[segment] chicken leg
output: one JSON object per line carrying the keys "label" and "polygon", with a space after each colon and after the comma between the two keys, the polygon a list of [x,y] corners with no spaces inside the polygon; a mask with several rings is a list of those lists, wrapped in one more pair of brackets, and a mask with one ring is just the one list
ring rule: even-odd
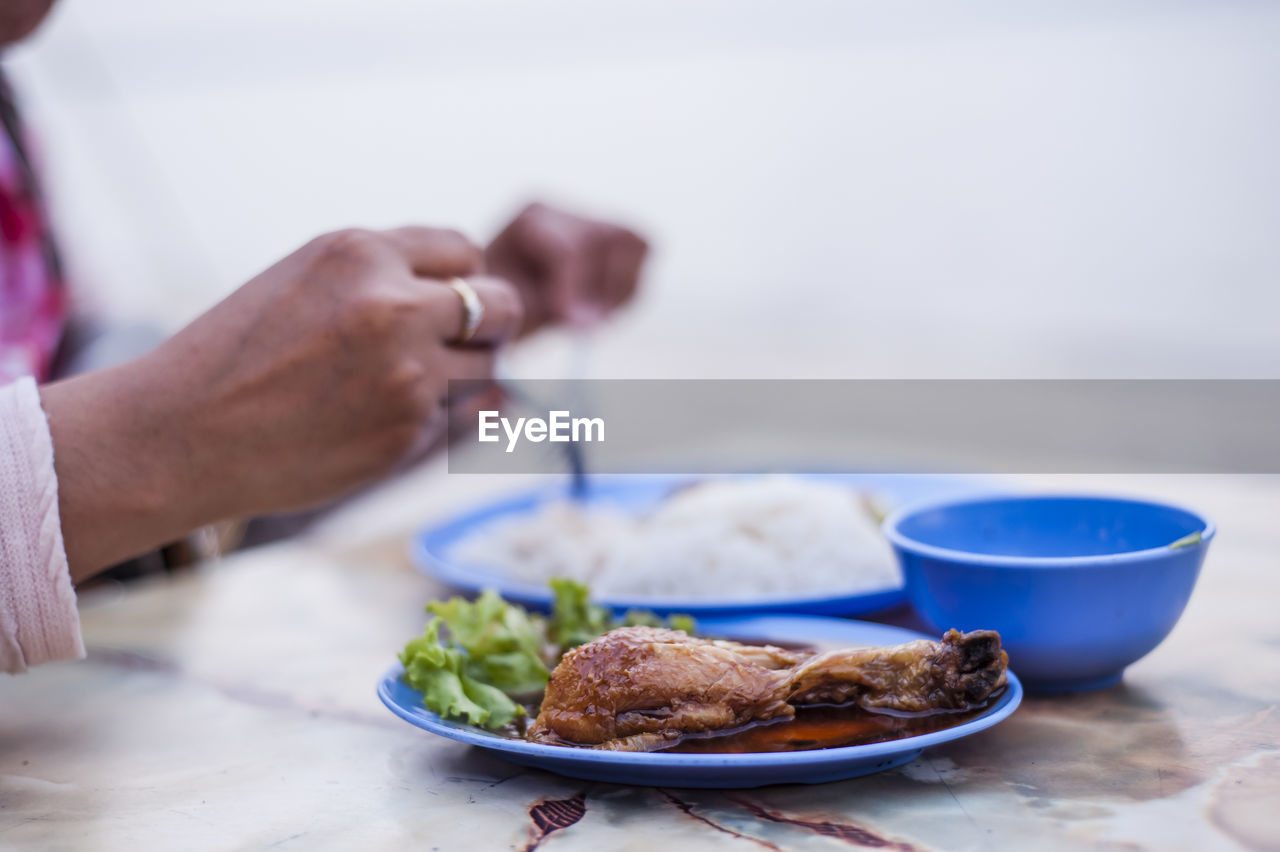
{"label": "chicken leg", "polygon": [[732,730],[752,722],[793,718],[796,706],[852,703],[867,709],[913,713],[934,710],[961,710],[979,705],[1004,683],[1007,658],[994,631],[948,632],[940,641],[920,640],[892,647],[846,649],[814,655],[772,647],[694,638],[680,631],[646,627],[619,628],[566,654],[551,675],[539,715],[527,734],[531,741],[619,750],[650,751],[671,745],[686,735]]}

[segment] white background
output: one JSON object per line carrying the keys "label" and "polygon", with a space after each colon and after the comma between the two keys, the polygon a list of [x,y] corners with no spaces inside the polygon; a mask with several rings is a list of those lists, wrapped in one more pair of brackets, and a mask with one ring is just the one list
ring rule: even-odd
{"label": "white background", "polygon": [[[909,3],[825,2],[498,0],[423,2],[309,0],[61,0],[49,24],[6,60],[40,131],[61,224],[81,284],[109,313],[175,329],[240,282],[318,232],[348,224],[447,223],[486,237],[524,200],[538,195],[635,222],[657,248],[645,298],[593,344],[592,376],[1180,376],[1280,376],[1280,85],[1280,5],[1248,2]],[[566,362],[554,340],[525,352],[525,371],[553,376]]]}

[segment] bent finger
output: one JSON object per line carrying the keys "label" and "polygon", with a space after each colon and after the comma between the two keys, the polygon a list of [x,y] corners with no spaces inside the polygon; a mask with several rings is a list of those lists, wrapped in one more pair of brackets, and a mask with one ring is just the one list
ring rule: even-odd
{"label": "bent finger", "polygon": [[606,256],[603,270],[605,302],[610,308],[616,308],[629,300],[637,289],[648,248],[646,242],[636,234],[623,230],[611,242]]}
{"label": "bent finger", "polygon": [[469,275],[481,271],[483,264],[483,251],[459,231],[421,226],[406,226],[380,232],[383,236],[404,260],[417,276],[435,278]]}
{"label": "bent finger", "polygon": [[437,281],[428,282],[434,305],[432,314],[438,339],[457,348],[492,347],[513,338],[523,324],[523,303],[517,290],[505,280],[488,276],[474,276],[463,279],[463,287],[472,290],[479,301],[479,321],[473,332],[468,335],[468,329],[474,318],[466,297],[445,282]]}

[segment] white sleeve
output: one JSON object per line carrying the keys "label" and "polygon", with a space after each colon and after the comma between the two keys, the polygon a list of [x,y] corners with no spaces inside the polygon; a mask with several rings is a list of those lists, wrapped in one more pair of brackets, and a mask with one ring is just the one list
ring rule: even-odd
{"label": "white sleeve", "polygon": [[52,439],[34,379],[24,378],[0,388],[0,670],[17,674],[32,666],[51,661],[83,658],[85,654],[80,632],[80,624],[61,532]]}

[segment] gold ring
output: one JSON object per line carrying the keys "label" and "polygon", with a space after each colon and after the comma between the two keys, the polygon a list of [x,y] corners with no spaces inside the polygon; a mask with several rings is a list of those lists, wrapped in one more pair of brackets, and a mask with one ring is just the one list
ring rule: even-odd
{"label": "gold ring", "polygon": [[462,278],[455,277],[446,282],[451,289],[458,294],[462,302],[464,313],[462,327],[455,343],[466,343],[474,337],[481,324],[484,314],[484,305],[475,290]]}

